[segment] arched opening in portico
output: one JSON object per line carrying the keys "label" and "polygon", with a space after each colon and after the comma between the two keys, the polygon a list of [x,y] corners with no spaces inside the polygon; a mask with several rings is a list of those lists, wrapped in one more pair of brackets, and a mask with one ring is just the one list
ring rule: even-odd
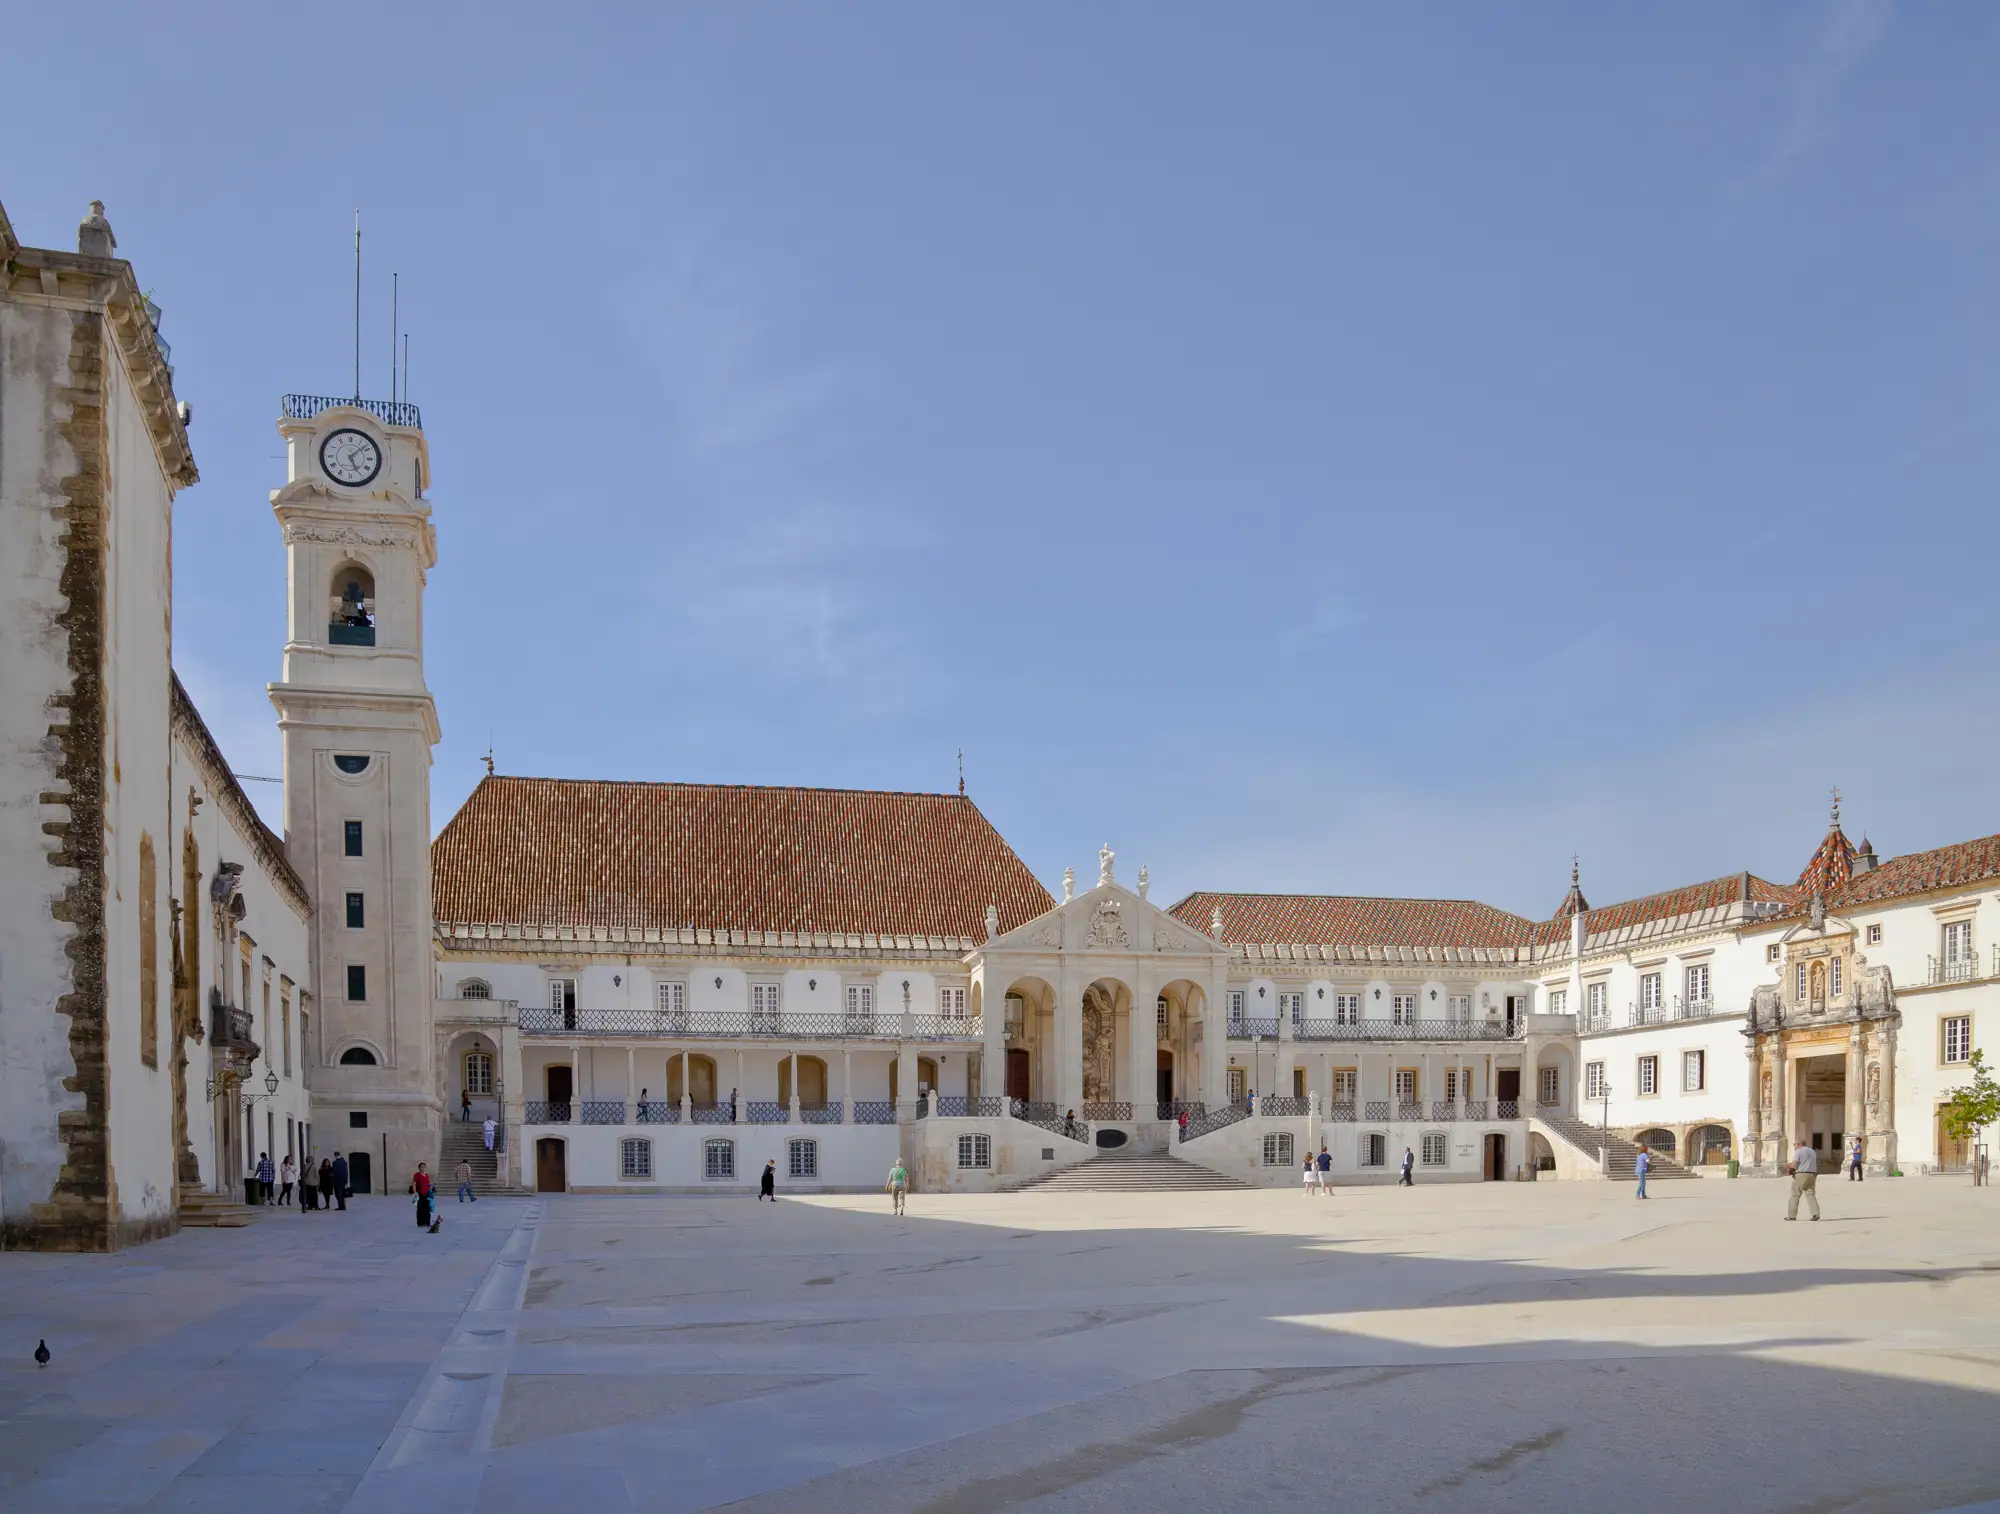
{"label": "arched opening in portico", "polygon": [[498,1048],[488,1035],[467,1031],[451,1041],[446,1071],[448,1085],[446,1090],[448,1116],[456,1120],[469,1109],[472,1121],[500,1117],[497,1099],[500,1061]]}
{"label": "arched opening in portico", "polygon": [[[917,1057],[916,1062],[918,1086],[914,1097],[920,1098],[937,1088],[939,1077],[937,1060],[932,1057]],[[904,1096],[900,1089],[898,1059],[892,1059],[889,1064],[890,1099],[899,1102]]]}
{"label": "arched opening in portico", "polygon": [[1002,1088],[1007,1097],[1027,1102],[1055,1102],[1060,1068],[1054,1044],[1055,989],[1039,976],[1025,976],[1011,980],[995,1009],[1005,1015],[1004,1054],[1006,1063]]}
{"label": "arched opening in portico", "polygon": [[[1125,1087],[1139,1075],[1128,1069],[1124,1081],[1119,1077],[1121,1043],[1131,1044],[1120,1032],[1129,1029],[1129,1017],[1134,1009],[1130,987],[1120,980],[1106,977],[1095,980],[1084,991],[1082,1010],[1082,1048],[1083,1098],[1085,1105],[1106,1108],[1121,1103],[1132,1104],[1134,1091],[1143,1099],[1144,1091]],[[1120,1117],[1108,1113],[1085,1117],[1105,1119]]]}
{"label": "arched opening in portico", "polygon": [[1159,1118],[1175,1118],[1182,1108],[1202,1101],[1202,1059],[1208,1053],[1203,1019],[1206,1003],[1204,989],[1190,979],[1175,979],[1162,986],[1154,1003],[1157,1087],[1153,1092],[1159,1106]]}
{"label": "arched opening in portico", "polygon": [[682,1054],[669,1057],[667,1067],[667,1097],[670,1104],[678,1107],[684,1095],[692,1105],[712,1107],[717,1103],[715,1063],[711,1057],[697,1054]]}
{"label": "arched opening in portico", "polygon": [[1575,1094],[1573,1060],[1567,1047],[1543,1047],[1538,1054],[1532,1095],[1537,1106],[1563,1111],[1573,1111]]}

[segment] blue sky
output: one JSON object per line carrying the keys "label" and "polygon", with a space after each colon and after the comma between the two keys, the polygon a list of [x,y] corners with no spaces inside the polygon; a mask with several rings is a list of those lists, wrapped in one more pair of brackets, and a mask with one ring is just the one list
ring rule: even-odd
{"label": "blue sky", "polygon": [[284,564],[266,493],[279,479],[276,397],[350,386],[351,214],[365,218],[364,389],[388,390],[390,269],[400,272],[412,384],[433,448],[440,555],[428,600],[429,672],[445,731],[433,778],[439,826],[476,781],[490,737],[504,773],[950,789],[963,746],[969,791],[1046,882],[1109,842],[1170,898],[1191,887],[1471,895],[1540,916],[1558,903],[1573,850],[1598,902],[1747,867],[1788,881],[1819,838],[1831,785],[1886,855],[1997,831],[1993,662],[2000,368],[2000,10],[1982,6],[1220,6],[1147,4],[368,8],[136,10],[87,29],[47,6],[10,21],[9,115],[46,125],[0,146],[0,193],[24,241],[65,245],[93,196],[164,311],[204,481],[176,506],[176,660],[239,768],[273,773]]}

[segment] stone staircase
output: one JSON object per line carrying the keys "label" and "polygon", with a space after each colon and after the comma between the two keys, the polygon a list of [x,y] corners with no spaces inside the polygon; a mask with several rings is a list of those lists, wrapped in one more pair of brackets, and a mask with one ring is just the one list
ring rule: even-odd
{"label": "stone staircase", "polygon": [[[1603,1153],[1603,1166],[1609,1179],[1636,1182],[1637,1145],[1575,1117],[1540,1108],[1533,1117],[1558,1134],[1569,1144],[1595,1160]],[[1672,1158],[1653,1150],[1648,1181],[1697,1178],[1696,1174]]]}
{"label": "stone staircase", "polygon": [[256,1209],[236,1202],[228,1197],[183,1185],[178,1192],[179,1223],[184,1228],[240,1228],[252,1224],[258,1213]]}
{"label": "stone staircase", "polygon": [[452,1120],[444,1124],[439,1158],[433,1169],[439,1204],[454,1203],[456,1196],[456,1171],[461,1159],[469,1162],[473,1170],[472,1187],[477,1196],[525,1194],[528,1189],[508,1186],[499,1174],[500,1154],[485,1150],[482,1124]]}
{"label": "stone staircase", "polygon": [[1249,1189],[1249,1184],[1161,1152],[1123,1152],[1107,1151],[1075,1165],[1045,1174],[1014,1186],[1010,1191],[1076,1192],[1169,1192]]}

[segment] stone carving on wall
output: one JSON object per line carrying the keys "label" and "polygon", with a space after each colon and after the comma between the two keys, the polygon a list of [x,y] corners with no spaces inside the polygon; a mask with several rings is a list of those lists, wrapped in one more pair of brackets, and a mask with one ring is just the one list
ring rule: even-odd
{"label": "stone carving on wall", "polygon": [[1881,1068],[1878,1062],[1870,1062],[1866,1068],[1865,1095],[1867,1104],[1871,1107],[1879,1106],[1881,1098]]}
{"label": "stone carving on wall", "polygon": [[1762,1071],[1760,1080],[1761,1102],[1763,1109],[1770,1110],[1773,1106],[1773,1076],[1769,1069]]}
{"label": "stone carving on wall", "polygon": [[299,542],[378,547],[411,547],[417,544],[416,530],[377,526],[364,529],[355,525],[294,521],[284,525],[283,538],[287,544]]}
{"label": "stone carving on wall", "polygon": [[1084,1101],[1089,1102],[1109,1102],[1115,1098],[1115,1007],[1111,997],[1095,984],[1085,991],[1083,1003],[1083,1049]]}
{"label": "stone carving on wall", "polygon": [[1115,899],[1100,900],[1095,910],[1085,943],[1086,947],[1127,947],[1130,939],[1120,903]]}
{"label": "stone carving on wall", "polygon": [[1030,933],[1026,938],[1026,944],[1033,947],[1060,948],[1063,943],[1063,928],[1061,916],[1054,918]]}

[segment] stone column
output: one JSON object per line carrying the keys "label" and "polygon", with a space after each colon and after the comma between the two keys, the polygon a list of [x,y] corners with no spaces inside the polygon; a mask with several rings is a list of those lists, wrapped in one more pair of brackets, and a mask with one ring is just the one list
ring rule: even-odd
{"label": "stone column", "polygon": [[1766,1139],[1771,1144],[1774,1170],[1782,1171],[1791,1148],[1789,1137],[1792,1122],[1789,1106],[1790,1093],[1788,1084],[1786,1048],[1780,1032],[1773,1034],[1771,1043],[1772,1079],[1772,1128],[1766,1132]]}
{"label": "stone column", "polygon": [[747,1112],[744,1106],[748,1103],[748,1094],[745,1085],[745,1053],[739,1046],[736,1051],[736,1072],[734,1088],[734,1116],[737,1121],[742,1121]]}
{"label": "stone column", "polygon": [[1762,1103],[1762,1055],[1755,1035],[1749,1038],[1746,1053],[1748,1068],[1748,1107],[1742,1139],[1739,1143],[1739,1159],[1744,1167],[1753,1168],[1761,1165],[1763,1136]]}
{"label": "stone column", "polygon": [[1073,968],[1065,961],[1058,970],[1057,998],[1053,1017],[1057,1074],[1056,1102],[1058,1119],[1069,1109],[1081,1106],[1083,1093],[1082,1010],[1081,999],[1082,987]]}
{"label": "stone column", "polygon": [[989,1097],[1004,1097],[1006,1093],[1005,1006],[1006,983],[996,981],[996,976],[982,963],[980,978],[983,1046],[979,1094]]}
{"label": "stone column", "polygon": [[1840,1164],[1846,1166],[1848,1151],[1854,1138],[1861,1137],[1864,1142],[1864,1161],[1867,1153],[1866,1145],[1865,1074],[1864,1023],[1858,1017],[1851,1030],[1846,1073],[1844,1130]]}
{"label": "stone column", "polygon": [[852,1076],[852,1053],[850,1048],[842,1047],[842,1080],[841,1117],[843,1125],[851,1125],[853,1121]]}
{"label": "stone column", "polygon": [[628,1106],[627,1113],[630,1118],[636,1118],[634,1107],[637,1097],[635,1054],[635,1048],[628,1042],[627,1051],[627,1074],[626,1097]]}
{"label": "stone column", "polygon": [[1228,1102],[1227,1071],[1229,1061],[1227,979],[1227,962],[1218,962],[1211,972],[1211,980],[1201,1009],[1202,1039],[1203,1099],[1208,1110],[1218,1109]]}
{"label": "stone column", "polygon": [[1894,1022],[1878,1022],[1878,1059],[1880,1063],[1880,1101],[1876,1119],[1876,1138],[1870,1141],[1871,1156],[1879,1149],[1878,1170],[1885,1173],[1898,1165],[1899,1157],[1895,1110],[1897,1027]]}
{"label": "stone column", "polygon": [[906,1040],[899,1042],[896,1055],[897,1074],[896,1079],[897,1123],[909,1123],[914,1120],[917,1101],[917,1059],[914,1045]]}
{"label": "stone column", "polygon": [[1293,1097],[1293,1070],[1294,1066],[1293,1031],[1289,1013],[1280,1001],[1277,1019],[1277,1038],[1273,1050],[1273,1086],[1267,1091],[1278,1098]]}
{"label": "stone column", "polygon": [[1134,1121],[1147,1121],[1156,1118],[1157,1064],[1156,1000],[1158,992],[1147,979],[1136,976],[1131,986],[1132,1000],[1128,1019],[1125,1056],[1129,1080],[1121,1101],[1131,1103]]}

